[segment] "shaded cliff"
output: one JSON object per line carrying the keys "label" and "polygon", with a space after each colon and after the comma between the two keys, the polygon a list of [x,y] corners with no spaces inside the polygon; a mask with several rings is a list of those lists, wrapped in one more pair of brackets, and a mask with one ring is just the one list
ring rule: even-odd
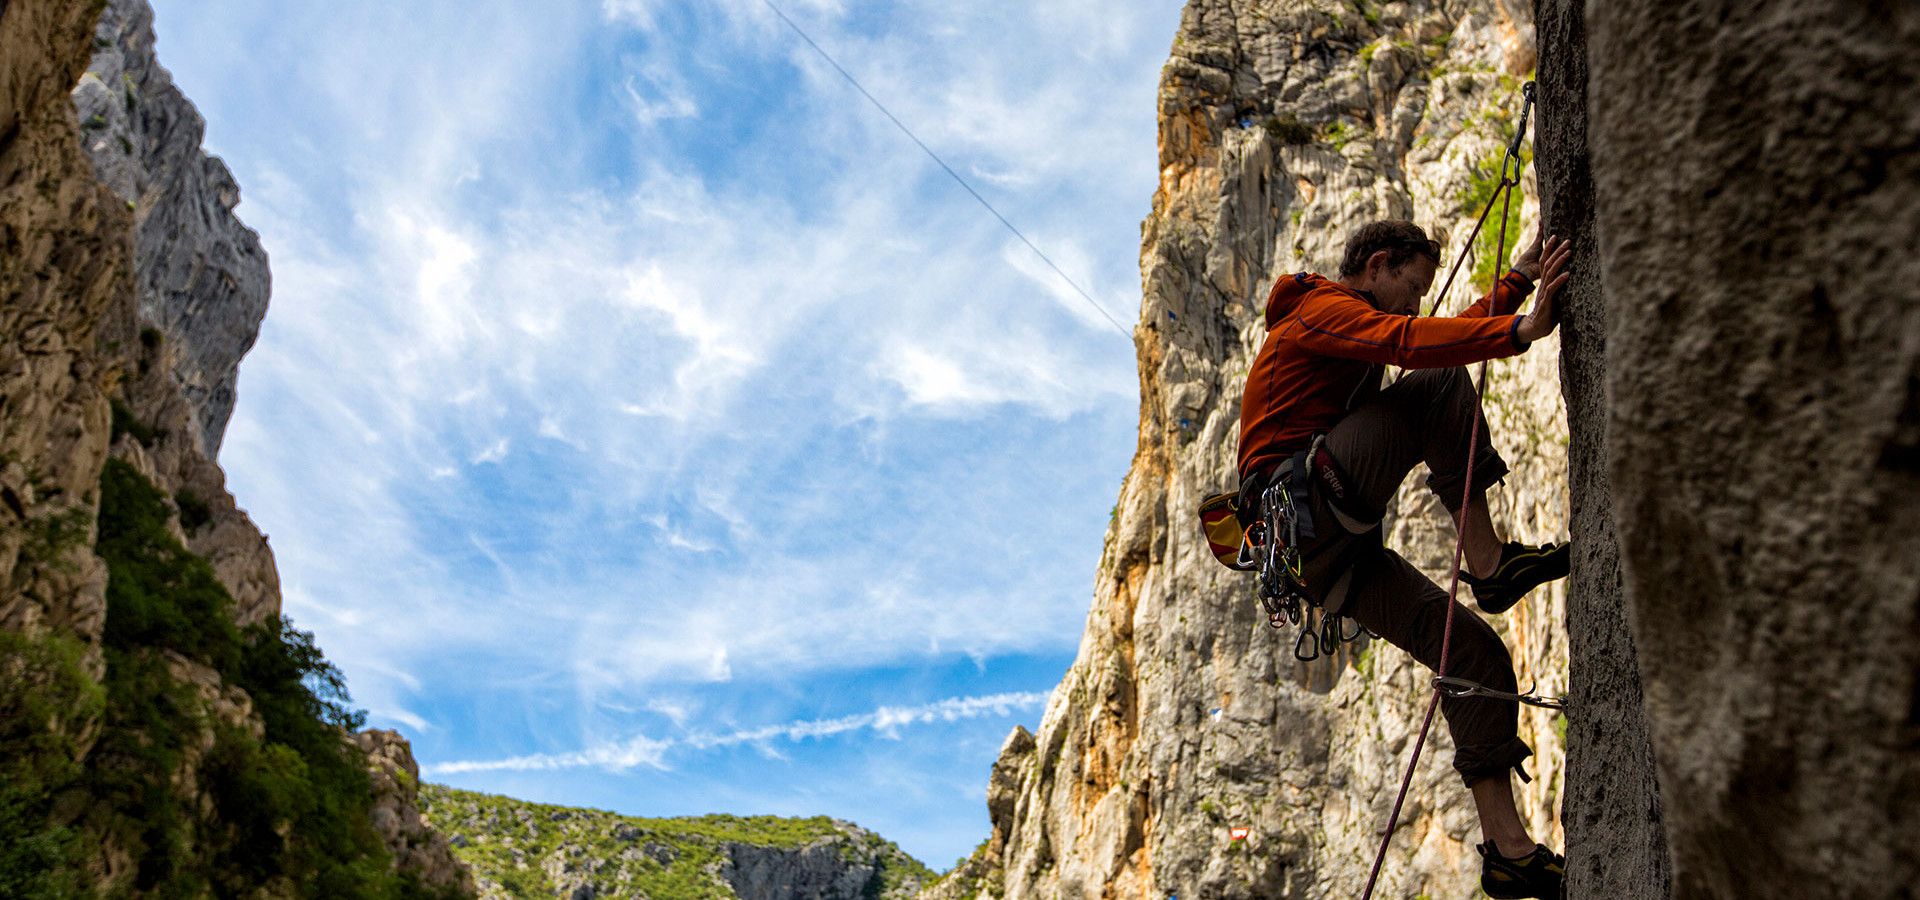
{"label": "shaded cliff", "polygon": [[[351,739],[363,716],[350,709],[341,677],[311,640],[281,617],[278,579],[265,538],[235,503],[211,454],[230,405],[234,364],[257,328],[265,299],[264,258],[250,232],[230,215],[238,195],[223,167],[200,153],[197,117],[154,62],[146,6],[136,0],[93,4],[16,0],[0,5],[0,425],[0,828],[0,894],[15,896],[115,895],[412,896],[470,893],[466,873],[418,822],[404,749],[377,735]],[[83,77],[90,58],[125,76],[103,109],[99,73]]]}
{"label": "shaded cliff", "polygon": [[1604,343],[1607,468],[1626,608],[1633,629],[1678,897],[1913,897],[1920,879],[1920,453],[1920,108],[1909,101],[1920,76],[1920,5],[1896,2],[1680,3],[1617,0],[1587,5],[1588,111],[1598,262],[1607,308]]}
{"label": "shaded cliff", "polygon": [[1670,866],[1635,640],[1624,603],[1608,461],[1607,338],[1608,305],[1598,258],[1599,233],[1594,214],[1594,187],[1588,155],[1586,33],[1580,0],[1542,0],[1538,17],[1540,112],[1535,132],[1544,219],[1551,230],[1575,238],[1575,255],[1563,303],[1561,377],[1567,405],[1570,442],[1568,465],[1576,550],[1566,606],[1570,654],[1567,784],[1564,800],[1569,897],[1654,898],[1667,896]]}
{"label": "shaded cliff", "polygon": [[[1016,731],[995,767],[988,797],[994,833],[978,853],[929,897],[1347,897],[1359,893],[1427,697],[1426,671],[1384,643],[1305,665],[1292,660],[1294,632],[1269,630],[1254,604],[1250,578],[1223,570],[1209,555],[1193,515],[1201,497],[1232,486],[1239,399],[1248,366],[1263,338],[1264,296],[1276,277],[1299,270],[1332,271],[1351,228],[1377,217],[1413,218],[1448,239],[1449,253],[1473,252],[1464,281],[1486,283],[1497,267],[1492,238],[1469,252],[1463,234],[1487,196],[1519,109],[1519,86],[1534,66],[1530,9],[1496,2],[1359,4],[1190,0],[1159,88],[1161,182],[1143,230],[1141,324],[1136,331],[1142,391],[1140,443],[1109,532],[1082,646],[1035,734]],[[1565,442],[1555,360],[1558,343],[1547,340],[1523,358],[1497,365],[1488,392],[1494,439],[1515,469],[1494,499],[1497,519],[1511,536],[1538,541],[1566,533]],[[1463,896],[1478,877],[1471,846],[1479,836],[1444,733],[1423,759],[1380,896]],[[1522,682],[1556,694],[1566,686],[1563,592],[1556,585],[1497,622],[1514,651]],[[1438,575],[1451,553],[1451,530],[1416,478],[1397,500],[1389,540],[1411,560]],[[1562,721],[1529,709],[1521,733],[1539,751],[1522,802],[1541,838],[1556,841]],[[1509,245],[1530,232],[1531,200],[1515,204]],[[1464,282],[1446,302],[1464,306],[1475,287]],[[1230,840],[1232,826],[1249,828],[1246,841]]]}
{"label": "shaded cliff", "polygon": [[474,868],[482,897],[708,897],[747,900],[900,900],[914,895],[933,873],[893,844],[853,824],[822,817],[807,819],[717,816],[665,819],[630,817],[597,810],[546,805],[426,784],[420,793],[433,826],[453,836],[459,856]]}

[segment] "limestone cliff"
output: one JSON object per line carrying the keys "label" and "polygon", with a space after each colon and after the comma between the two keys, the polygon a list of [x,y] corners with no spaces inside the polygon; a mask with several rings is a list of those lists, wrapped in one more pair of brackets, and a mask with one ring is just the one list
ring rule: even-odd
{"label": "limestone cliff", "polygon": [[[1293,630],[1272,631],[1257,612],[1248,577],[1222,569],[1209,555],[1193,515],[1202,496],[1232,487],[1239,398],[1248,365],[1263,339],[1265,291],[1282,273],[1333,270],[1350,229],[1372,218],[1409,217],[1448,239],[1448,262],[1462,252],[1483,280],[1496,268],[1492,234],[1480,249],[1464,247],[1465,233],[1490,188],[1534,58],[1530,9],[1494,2],[1354,4],[1292,0],[1189,0],[1159,89],[1161,181],[1142,235],[1141,438],[1096,577],[1093,605],[1079,652],[1035,735],[1015,732],[993,772],[991,840],[939,894],[1005,897],[1352,897],[1361,889],[1427,697],[1426,671],[1384,643],[1305,665],[1292,660]],[[1495,498],[1496,516],[1508,535],[1537,541],[1566,534],[1565,429],[1557,381],[1557,341],[1547,340],[1520,359],[1496,364],[1487,389],[1494,440],[1515,469]],[[1480,840],[1442,728],[1419,770],[1379,896],[1464,896],[1474,885],[1471,844]],[[1556,694],[1566,689],[1565,594],[1556,585],[1499,620],[1525,684]],[[1539,837],[1557,843],[1563,722],[1530,709],[1521,728],[1538,753],[1522,802]],[[1438,576],[1453,543],[1434,500],[1411,478],[1394,511],[1391,543]],[[1517,244],[1535,216],[1530,178],[1507,239]],[[1446,303],[1463,306],[1474,290],[1466,274]],[[1230,840],[1231,826],[1250,828],[1244,842]]]}
{"label": "limestone cliff", "polygon": [[231,407],[235,365],[257,330],[266,295],[265,259],[254,236],[230,214],[239,196],[224,168],[199,150],[199,119],[152,57],[151,14],[141,0],[94,4],[18,0],[0,5],[0,463],[0,760],[0,894],[31,895],[89,892],[294,896],[472,891],[464,869],[420,825],[404,750],[375,735],[357,750],[343,730],[357,724],[336,669],[281,619],[278,579],[266,539],[236,504],[212,455]]}
{"label": "limestone cliff", "polygon": [[172,347],[168,368],[190,407],[205,456],[215,457],[234,405],[238,364],[254,341],[267,308],[270,285],[267,257],[256,234],[232,214],[240,192],[225,164],[201,151],[204,122],[155,57],[151,7],[143,0],[117,0],[104,6],[94,35],[94,57],[72,93],[84,144],[99,177],[119,198],[133,204],[140,316],[167,336]]}
{"label": "limestone cliff", "polygon": [[[1548,347],[1493,381],[1497,442],[1547,451],[1508,485],[1509,524],[1532,536],[1567,515],[1577,550],[1570,597],[1542,597],[1508,635],[1548,690],[1568,690],[1565,809],[1570,898],[1912,897],[1920,875],[1914,832],[1920,794],[1920,448],[1920,115],[1884,100],[1920,83],[1920,8],[1910,4],[1539,1],[1539,179],[1549,228],[1578,238],[1558,366],[1570,437],[1560,452]],[[1418,5],[1227,4],[1192,0],[1162,86],[1162,187],[1145,230],[1141,445],[1101,569],[1083,649],[1037,736],[1017,729],[991,774],[992,839],[930,897],[1351,896],[1388,794],[1373,766],[1402,751],[1417,681],[1405,663],[1376,647],[1336,668],[1292,666],[1258,638],[1242,582],[1211,567],[1181,524],[1198,493],[1225,484],[1227,431],[1260,284],[1284,268],[1324,266],[1342,225],[1380,212],[1447,221],[1425,198],[1479,111],[1452,70],[1478,48],[1510,73],[1530,65],[1526,9],[1465,3],[1440,16]],[[1465,813],[1430,770],[1416,784],[1414,819],[1391,860],[1382,896],[1463,896]],[[1379,37],[1425,17],[1451,38],[1421,66],[1380,65]],[[1403,495],[1395,540],[1416,556],[1435,547],[1432,520]],[[1562,793],[1552,781],[1523,805],[1550,810]],[[1226,846],[1220,828],[1251,825],[1248,843]],[[1566,615],[1566,637],[1537,619]]]}

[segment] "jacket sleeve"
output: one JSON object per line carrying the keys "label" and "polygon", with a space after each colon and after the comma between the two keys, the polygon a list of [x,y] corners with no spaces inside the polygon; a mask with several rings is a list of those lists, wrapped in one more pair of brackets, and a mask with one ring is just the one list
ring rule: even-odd
{"label": "jacket sleeve", "polygon": [[1474,318],[1492,315],[1501,316],[1514,314],[1524,300],[1534,289],[1533,281],[1520,272],[1510,270],[1499,280],[1487,294],[1459,314],[1464,318]]}
{"label": "jacket sleeve", "polygon": [[1311,353],[1408,368],[1433,368],[1457,366],[1514,355],[1525,350],[1527,345],[1516,336],[1520,318],[1512,315],[1486,315],[1452,318],[1432,317],[1424,318],[1383,313],[1356,296],[1343,291],[1320,290],[1303,297],[1287,323],[1300,347]]}

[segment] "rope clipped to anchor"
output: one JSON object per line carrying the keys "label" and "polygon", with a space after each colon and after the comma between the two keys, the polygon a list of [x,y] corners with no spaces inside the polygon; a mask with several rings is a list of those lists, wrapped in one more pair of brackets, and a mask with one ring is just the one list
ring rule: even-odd
{"label": "rope clipped to anchor", "polygon": [[[1454,617],[1464,551],[1463,529],[1454,550],[1441,654],[1431,697],[1372,867],[1362,899],[1371,899],[1434,716],[1443,697],[1491,697],[1552,709],[1564,709],[1563,699],[1504,693],[1447,674]],[[1428,315],[1432,315],[1447,294],[1496,201],[1503,205],[1495,260],[1505,261],[1513,187],[1518,186],[1524,167],[1520,152],[1536,97],[1535,85],[1530,81],[1523,87],[1523,108],[1517,128],[1501,164],[1499,183],[1470,233]],[[1474,460],[1480,445],[1479,417],[1471,417],[1461,509],[1465,511],[1472,496]],[[1483,395],[1488,364],[1481,362],[1475,380],[1476,396]]]}

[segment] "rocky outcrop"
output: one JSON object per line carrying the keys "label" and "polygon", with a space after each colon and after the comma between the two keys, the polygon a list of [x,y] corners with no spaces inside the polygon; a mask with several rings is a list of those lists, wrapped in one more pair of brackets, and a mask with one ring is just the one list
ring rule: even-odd
{"label": "rocky outcrop", "polygon": [[728,845],[726,861],[719,872],[740,900],[858,900],[869,895],[868,886],[878,881],[879,872],[874,866],[843,859],[837,846],[827,843],[818,843],[792,849],[766,847],[747,844]]}
{"label": "rocky outcrop", "polygon": [[1914,104],[1887,102],[1920,84],[1920,8],[1911,4],[1768,0],[1742,4],[1615,0],[1587,5],[1588,113],[1600,273],[1607,304],[1604,344],[1605,446],[1622,581],[1641,673],[1677,897],[1911,897],[1920,877],[1920,525],[1920,123]]}
{"label": "rocky outcrop", "polygon": [[413,873],[425,884],[452,888],[461,896],[474,896],[476,889],[470,870],[457,859],[447,836],[433,829],[424,818],[419,805],[419,770],[408,742],[395,731],[374,729],[354,734],[354,743],[366,756],[372,783],[373,804],[369,814],[400,870]]}
{"label": "rocky outcrop", "polygon": [[72,93],[85,147],[102,182],[133,209],[141,318],[167,336],[172,346],[167,367],[192,411],[200,451],[214,459],[234,405],[238,364],[255,339],[267,308],[270,284],[267,258],[257,235],[232,214],[241,196],[228,167],[201,149],[205,123],[155,57],[151,9],[145,0],[113,0],[103,7],[94,35],[95,54]]}
{"label": "rocky outcrop", "polygon": [[[1464,249],[1468,209],[1477,216],[1518,111],[1520,83],[1534,65],[1530,9],[1494,2],[1348,4],[1190,0],[1160,86],[1160,186],[1143,232],[1143,310],[1137,331],[1142,397],[1140,443],[1110,529],[1080,650],[1033,738],[1013,737],[994,772],[992,837],[962,869],[982,897],[1345,897],[1359,893],[1427,700],[1425,671],[1388,645],[1364,646],[1308,665],[1293,661],[1293,631],[1273,632],[1256,610],[1248,577],[1223,570],[1209,555],[1193,515],[1202,496],[1232,486],[1239,399],[1247,367],[1264,336],[1261,307],[1275,277],[1301,269],[1332,271],[1350,229],[1375,217],[1410,217],[1448,237],[1449,253],[1474,252],[1468,268],[1494,269],[1493,233],[1478,252]],[[1505,531],[1522,539],[1559,538],[1567,518],[1564,435],[1553,340],[1495,368],[1487,392],[1494,439],[1515,467],[1494,505]],[[1472,845],[1479,837],[1443,731],[1424,757],[1378,896],[1461,896],[1473,888]],[[1562,589],[1543,590],[1499,622],[1526,683],[1555,694],[1566,688]],[[1521,732],[1540,752],[1522,802],[1539,837],[1557,842],[1554,812],[1561,789],[1560,723],[1546,712],[1527,711]],[[1410,559],[1439,575],[1451,552],[1451,530],[1423,489],[1411,487],[1397,501],[1390,540]],[[1531,200],[1518,204],[1507,241],[1516,244],[1534,217]],[[1463,305],[1473,291],[1466,274],[1446,302]]]}
{"label": "rocky outcrop", "polygon": [[890,842],[851,823],[825,818],[793,819],[715,815],[695,818],[651,819],[623,816],[599,810],[559,807],[430,785],[421,790],[427,817],[437,829],[450,834],[458,855],[473,867],[482,898],[551,897],[578,900],[599,897],[731,897],[743,900],[903,900],[917,895],[933,874]]}

